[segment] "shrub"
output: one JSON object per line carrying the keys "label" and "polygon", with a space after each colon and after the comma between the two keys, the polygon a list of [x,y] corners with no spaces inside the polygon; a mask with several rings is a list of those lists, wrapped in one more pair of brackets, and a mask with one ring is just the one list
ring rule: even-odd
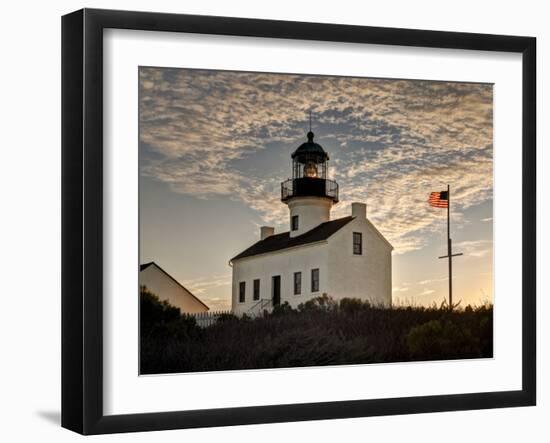
{"label": "shrub", "polygon": [[473,336],[468,328],[459,328],[456,324],[449,320],[432,320],[421,325],[413,327],[407,335],[406,340],[411,356],[420,359],[439,359],[464,358],[474,356],[479,354],[479,339]]}
{"label": "shrub", "polygon": [[287,301],[284,302],[284,303],[274,307],[271,314],[276,316],[289,314],[289,313],[294,311],[293,309]]}
{"label": "shrub", "polygon": [[141,292],[141,373],[163,373],[274,368],[423,360],[491,357],[493,352],[493,325],[492,306],[472,307],[454,311],[436,306],[389,308],[371,305],[358,299],[342,299],[338,303],[326,294],[302,304],[296,310],[286,303],[258,317],[223,315],[211,327],[198,328],[193,317],[184,315],[143,288]]}
{"label": "shrub", "polygon": [[190,343],[196,341],[202,332],[197,326],[194,316],[182,315],[179,309],[160,299],[143,285],[140,289],[140,373],[155,373],[164,372],[170,365],[165,361],[169,350],[182,343]]}
{"label": "shrub", "polygon": [[149,291],[145,286],[141,286],[140,291],[140,325],[142,329],[148,330],[155,326],[164,325],[172,321],[178,320],[181,316],[180,309],[171,305],[167,301],[162,301],[154,294]]}
{"label": "shrub", "polygon": [[323,295],[318,297],[313,298],[304,303],[298,304],[298,311],[304,312],[307,311],[329,311],[333,310],[338,306],[336,302],[329,296],[324,292]]}
{"label": "shrub", "polygon": [[357,298],[342,298],[339,303],[339,307],[341,311],[349,314],[360,311],[363,307],[370,307],[370,303],[367,301],[363,302],[363,301]]}

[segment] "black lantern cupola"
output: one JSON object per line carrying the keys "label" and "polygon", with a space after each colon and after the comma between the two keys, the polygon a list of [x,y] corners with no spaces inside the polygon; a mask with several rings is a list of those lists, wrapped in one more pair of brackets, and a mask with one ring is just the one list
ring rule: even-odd
{"label": "black lantern cupola", "polygon": [[292,160],[292,179],[287,180],[281,184],[281,200],[286,203],[290,198],[300,197],[323,197],[331,199],[334,203],[338,203],[338,186],[336,182],[327,179],[329,156],[319,144],[314,142],[314,133],[310,130],[307,134],[307,141],[298,147],[291,156]]}
{"label": "black lantern cupola", "polygon": [[319,178],[326,179],[327,171],[327,163],[329,159],[328,155],[321,146],[313,141],[314,134],[311,130],[307,134],[308,141],[299,146],[293,154],[291,155],[293,163],[293,179],[306,177],[311,178]]}

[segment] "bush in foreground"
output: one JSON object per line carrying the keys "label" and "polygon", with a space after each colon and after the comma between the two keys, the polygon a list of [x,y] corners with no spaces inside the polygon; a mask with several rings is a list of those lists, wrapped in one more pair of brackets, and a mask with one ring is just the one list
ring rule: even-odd
{"label": "bush in foreground", "polygon": [[492,305],[452,311],[435,307],[405,307],[393,309],[373,306],[358,299],[344,299],[337,302],[326,296],[311,300],[294,309],[285,304],[257,318],[224,315],[216,324],[206,328],[199,328],[191,316],[181,315],[143,288],[141,294],[141,373],[164,373],[332,365],[398,362],[421,360],[484,358],[492,357]]}

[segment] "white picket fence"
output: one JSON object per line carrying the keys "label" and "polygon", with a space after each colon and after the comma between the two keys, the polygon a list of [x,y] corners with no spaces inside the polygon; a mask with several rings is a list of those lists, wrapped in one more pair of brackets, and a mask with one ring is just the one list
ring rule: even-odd
{"label": "white picket fence", "polygon": [[223,315],[227,315],[233,313],[229,310],[224,311],[212,311],[189,314],[188,315],[194,317],[198,326],[203,328],[208,327],[216,323],[219,317]]}

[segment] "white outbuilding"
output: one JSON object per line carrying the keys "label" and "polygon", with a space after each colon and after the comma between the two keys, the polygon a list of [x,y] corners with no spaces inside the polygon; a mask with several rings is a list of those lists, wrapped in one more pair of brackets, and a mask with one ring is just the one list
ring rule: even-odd
{"label": "white outbuilding", "polygon": [[154,262],[144,264],[140,265],[139,284],[146,287],[149,291],[158,296],[161,301],[166,301],[170,304],[180,309],[181,313],[185,313],[192,314],[208,312],[210,308],[163,269]]}
{"label": "white outbuilding", "polygon": [[326,294],[336,300],[344,298],[357,298],[378,305],[390,306],[392,290],[392,246],[368,219],[366,204],[352,203],[350,216],[330,220],[331,207],[338,202],[339,194],[338,183],[327,178],[329,156],[320,145],[313,141],[314,135],[311,131],[307,135],[308,141],[302,144],[292,155],[292,178],[281,183],[281,201],[288,205],[290,230],[276,235],[272,227],[261,227],[259,241],[231,259],[232,272],[232,309],[235,314],[255,315],[286,302],[294,307],[313,298]]}

